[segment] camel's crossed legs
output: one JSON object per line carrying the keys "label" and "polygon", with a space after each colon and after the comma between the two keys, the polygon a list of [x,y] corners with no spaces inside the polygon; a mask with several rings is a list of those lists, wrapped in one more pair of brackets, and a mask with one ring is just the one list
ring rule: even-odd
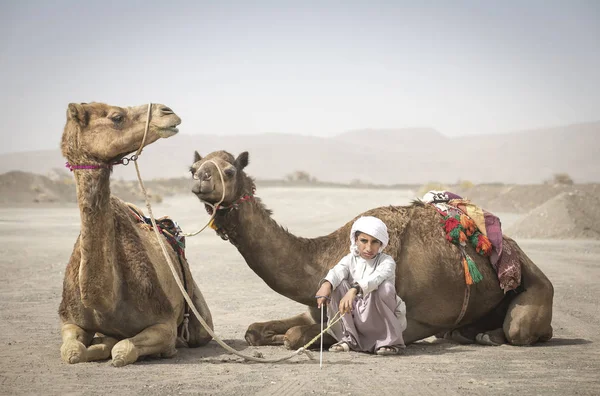
{"label": "camel's crossed legs", "polygon": [[175,348],[176,330],[169,324],[158,324],[150,326],[133,337],[119,341],[111,337],[94,337],[94,333],[87,332],[77,325],[71,324],[64,324],[61,330],[63,341],[61,348],[61,358],[68,363],[75,363],[107,359],[112,355],[112,364],[117,367],[133,363],[141,356],[148,355],[159,355],[163,357],[173,357],[177,352]]}

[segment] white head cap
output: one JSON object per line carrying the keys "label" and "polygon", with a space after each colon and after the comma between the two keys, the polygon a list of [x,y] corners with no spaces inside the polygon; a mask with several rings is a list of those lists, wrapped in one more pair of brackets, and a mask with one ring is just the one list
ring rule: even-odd
{"label": "white head cap", "polygon": [[389,238],[387,227],[380,219],[372,216],[362,216],[355,221],[351,229],[350,236],[351,245],[349,250],[357,256],[358,252],[355,239],[355,233],[358,231],[369,235],[377,239],[381,242],[381,246],[379,250],[380,254],[388,244]]}

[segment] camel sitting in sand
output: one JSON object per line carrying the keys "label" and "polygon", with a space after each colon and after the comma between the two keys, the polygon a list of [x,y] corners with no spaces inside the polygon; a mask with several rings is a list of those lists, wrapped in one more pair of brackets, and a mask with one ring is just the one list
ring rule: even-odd
{"label": "camel sitting in sand", "polygon": [[[188,323],[189,337],[178,337],[178,326],[187,323],[186,303],[164,256],[154,231],[134,217],[129,205],[111,194],[109,180],[113,165],[130,153],[161,138],[175,135],[181,120],[172,110],[162,104],[152,104],[150,112],[147,105],[123,108],[99,103],[85,104],[69,104],[61,146],[62,152],[74,174],[81,220],[81,230],[65,272],[62,299],[59,310],[62,337],[61,356],[65,362],[74,363],[112,358],[113,366],[121,366],[135,362],[140,357],[146,355],[169,357],[176,355],[175,343],[196,347],[206,344],[211,338],[192,313]],[[169,244],[165,243],[171,259],[203,319],[212,327],[212,318],[208,307],[190,272],[188,264],[184,257],[180,257]],[[149,116],[149,124],[145,139],[146,122]]]}
{"label": "camel sitting in sand", "polygon": [[[550,281],[513,241],[507,238],[518,252],[521,261],[522,281],[526,290],[518,294],[510,292],[505,295],[499,285],[497,276],[487,257],[478,255],[471,246],[467,246],[467,252],[475,261],[483,277],[482,281],[470,287],[470,298],[466,298],[466,286],[459,248],[446,240],[439,214],[433,206],[418,201],[406,206],[390,206],[373,209],[361,214],[378,217],[386,223],[391,238],[385,252],[394,257],[397,264],[396,275],[396,292],[406,303],[408,325],[402,336],[407,344],[435,335],[446,333],[447,337],[460,342],[475,342],[488,345],[499,345],[507,342],[514,345],[526,345],[549,340],[552,336],[551,322],[553,297],[553,287]],[[244,337],[250,345],[285,344],[288,348],[297,349],[320,333],[320,317],[315,298],[319,282],[326,274],[348,251],[348,236],[354,219],[329,235],[311,239],[294,236],[276,223],[271,217],[271,213],[254,194],[255,186],[253,181],[243,170],[249,162],[247,151],[235,158],[225,151],[216,151],[203,158],[196,152],[191,170],[194,179],[193,192],[205,203],[215,204],[224,199],[215,216],[213,226],[221,237],[230,241],[240,252],[251,269],[267,283],[274,291],[308,307],[308,311],[290,318],[251,324]],[[333,338],[326,335],[323,341],[327,346],[334,342]],[[217,167],[216,163],[222,171],[223,183]],[[212,208],[206,204],[207,211],[212,214]]]}

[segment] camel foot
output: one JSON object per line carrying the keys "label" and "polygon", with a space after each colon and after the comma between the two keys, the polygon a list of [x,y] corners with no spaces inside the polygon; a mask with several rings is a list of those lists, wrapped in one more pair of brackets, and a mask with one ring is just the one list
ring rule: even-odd
{"label": "camel foot", "polygon": [[460,344],[473,344],[474,340],[471,339],[464,336],[460,331],[460,330],[456,329],[456,330],[449,331],[444,334],[444,339],[456,342]]}
{"label": "camel foot", "polygon": [[488,332],[480,333],[476,335],[476,343],[478,344],[490,346],[499,346],[506,343],[506,339],[502,328],[496,330]]}
{"label": "camel foot", "polygon": [[274,345],[281,345],[285,342],[282,334],[275,333],[273,330],[264,328],[254,327],[251,325],[246,332],[244,337],[249,346],[253,346]]}
{"label": "camel foot", "polygon": [[129,339],[125,339],[118,342],[113,348],[111,352],[112,358],[112,365],[116,367],[121,367],[133,363],[138,359],[139,355],[137,349],[133,343]]}
{"label": "camel foot", "polygon": [[176,339],[176,347],[179,348],[188,348],[189,346],[188,342],[183,339],[183,338],[178,336]]}
{"label": "camel foot", "polygon": [[76,340],[70,340],[63,343],[60,348],[61,356],[62,360],[70,364],[74,364],[87,361],[86,356],[86,351],[87,349],[84,344]]}
{"label": "camel foot", "polygon": [[91,345],[87,348],[86,355],[88,362],[94,361],[103,360],[110,358],[111,351],[114,346],[119,341],[116,339],[111,337],[103,336],[97,336],[92,339]]}
{"label": "camel foot", "polygon": [[168,350],[159,354],[159,357],[164,358],[171,358],[177,355],[178,352],[176,348],[174,347],[173,347]]}
{"label": "camel foot", "polygon": [[544,335],[539,338],[538,342],[548,342],[553,336],[553,330],[552,326],[550,326],[549,331]]}

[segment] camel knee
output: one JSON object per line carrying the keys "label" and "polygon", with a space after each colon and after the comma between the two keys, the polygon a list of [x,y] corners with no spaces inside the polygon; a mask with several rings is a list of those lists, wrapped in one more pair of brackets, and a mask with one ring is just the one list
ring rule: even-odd
{"label": "camel knee", "polygon": [[296,349],[303,346],[304,331],[303,326],[297,326],[291,328],[285,333],[284,338],[284,346],[288,349]]}
{"label": "camel knee", "polygon": [[[320,344],[320,339],[316,338],[320,332],[320,324],[312,324],[308,325],[296,326],[289,329],[284,336],[284,344],[287,349],[297,349],[306,346],[310,349],[318,348]],[[328,347],[337,341],[329,334],[326,332],[322,335],[323,339],[323,346]],[[312,343],[307,346],[307,344],[312,341]]]}
{"label": "camel knee", "polygon": [[72,339],[64,342],[61,346],[60,351],[62,360],[70,364],[74,364],[88,361],[87,360],[87,349],[85,345],[81,342],[77,340]]}
{"label": "camel knee", "polygon": [[510,326],[508,330],[505,330],[505,336],[507,340],[510,344],[518,346],[529,345],[533,344],[537,339],[532,333],[530,329],[519,326]]}
{"label": "camel knee", "polygon": [[87,332],[80,327],[74,324],[67,323],[62,325],[61,331],[63,342],[60,349],[61,357],[67,363],[73,364],[87,361],[87,347],[91,342],[94,334]]}
{"label": "camel knee", "polygon": [[125,365],[133,363],[137,360],[139,356],[139,352],[138,350],[132,341],[128,339],[125,339],[118,342],[113,348],[111,352],[112,358],[112,365],[116,367],[121,367]]}
{"label": "camel knee", "polygon": [[551,325],[552,313],[552,286],[549,282],[545,287],[531,288],[516,297],[511,303],[506,315],[505,321],[503,327],[506,338],[509,343],[513,345],[530,345],[540,341],[548,341],[552,336],[552,329]]}

